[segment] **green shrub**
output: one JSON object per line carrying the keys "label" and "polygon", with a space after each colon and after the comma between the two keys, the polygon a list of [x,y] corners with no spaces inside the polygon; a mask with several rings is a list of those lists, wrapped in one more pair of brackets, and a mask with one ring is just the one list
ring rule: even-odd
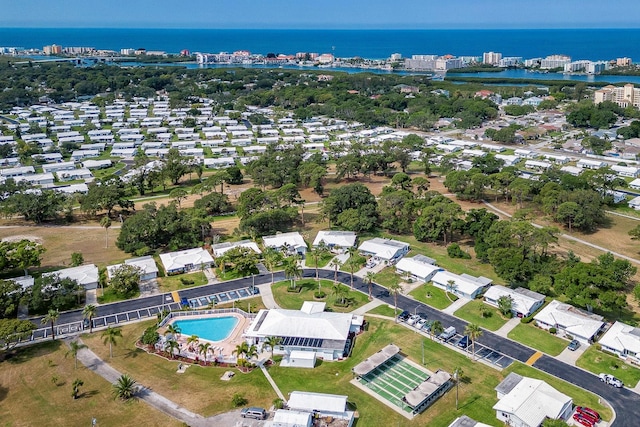
{"label": "green shrub", "polygon": [[314,293],[314,297],[317,299],[324,299],[326,297],[326,293],[322,291],[317,291]]}
{"label": "green shrub", "polygon": [[246,405],[248,401],[242,393],[235,393],[232,398],[232,404],[234,407],[238,407]]}
{"label": "green shrub", "polygon": [[180,282],[185,286],[192,285],[196,282],[194,280],[186,278],[182,277],[184,278],[180,278]]}
{"label": "green shrub", "polygon": [[529,316],[521,318],[520,322],[523,324],[527,324],[532,322],[533,321],[533,317],[532,316]]}
{"label": "green shrub", "polygon": [[275,410],[276,409],[282,409],[284,406],[284,402],[282,399],[278,398],[275,398],[272,403]]}
{"label": "green shrub", "polygon": [[557,333],[557,329],[555,327],[551,327],[549,330],[549,334],[550,333],[555,335]]}
{"label": "green shrub", "polygon": [[471,257],[469,254],[462,250],[458,244],[456,243],[451,243],[447,248],[447,252],[449,257],[451,258],[470,259]]}

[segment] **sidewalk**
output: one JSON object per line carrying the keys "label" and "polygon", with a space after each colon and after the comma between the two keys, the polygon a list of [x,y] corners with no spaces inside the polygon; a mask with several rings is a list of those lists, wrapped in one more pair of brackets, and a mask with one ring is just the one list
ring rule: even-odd
{"label": "sidewalk", "polygon": [[[139,384],[139,386],[136,397],[144,401],[151,406],[161,411],[166,414],[183,422],[190,426],[197,427],[211,426],[211,422],[200,415],[192,412],[180,406],[161,395]],[[121,373],[106,363],[88,348],[83,348],[78,353],[78,360],[89,369],[102,377],[112,384],[116,382],[121,375]],[[67,343],[71,340],[66,338],[65,342]]]}
{"label": "sidewalk", "polygon": [[367,312],[381,305],[385,305],[387,304],[382,301],[374,298],[373,300],[362,306],[352,311],[351,313],[357,315],[363,315]]}
{"label": "sidewalk", "polygon": [[276,302],[273,296],[270,283],[259,285],[255,286],[259,289],[259,293],[266,308],[269,309],[274,309],[281,308]]}
{"label": "sidewalk", "polygon": [[501,328],[494,332],[497,335],[502,337],[507,338],[508,333],[512,330],[519,324],[520,324],[520,318],[514,317],[504,324]]}
{"label": "sidewalk", "polygon": [[471,301],[471,300],[464,298],[460,298],[454,302],[450,305],[441,311],[447,314],[453,315],[455,311],[462,307],[466,304]]}

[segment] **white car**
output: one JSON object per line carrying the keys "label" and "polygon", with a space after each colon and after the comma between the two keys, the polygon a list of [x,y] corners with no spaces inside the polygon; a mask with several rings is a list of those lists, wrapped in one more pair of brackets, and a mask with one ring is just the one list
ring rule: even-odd
{"label": "white car", "polygon": [[419,329],[420,329],[426,324],[427,320],[428,319],[421,318],[416,322],[414,326]]}
{"label": "white car", "polygon": [[623,382],[612,375],[603,373],[600,373],[599,376],[600,380],[605,383],[614,387],[618,388],[622,388],[623,386]]}
{"label": "white car", "polygon": [[413,315],[407,320],[407,324],[409,325],[413,325],[418,321],[422,318],[421,317],[417,315]]}

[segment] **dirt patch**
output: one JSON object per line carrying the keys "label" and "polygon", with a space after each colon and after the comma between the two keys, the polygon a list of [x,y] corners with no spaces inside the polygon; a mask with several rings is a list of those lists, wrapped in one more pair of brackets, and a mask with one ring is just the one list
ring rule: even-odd
{"label": "dirt patch", "polygon": [[41,244],[43,243],[42,239],[40,237],[32,235],[10,235],[12,236],[7,236],[1,239],[2,241],[9,242],[18,242],[23,240],[27,240]]}

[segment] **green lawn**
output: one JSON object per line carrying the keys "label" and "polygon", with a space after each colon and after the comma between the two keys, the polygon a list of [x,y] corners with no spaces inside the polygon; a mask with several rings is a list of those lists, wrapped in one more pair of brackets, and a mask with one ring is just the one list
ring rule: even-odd
{"label": "green lawn", "polygon": [[[480,300],[474,300],[469,302],[455,312],[454,315],[459,317],[469,322],[480,326],[491,331],[495,331],[499,329],[509,320],[503,318],[499,310],[486,304]],[[481,310],[485,310],[486,317],[483,315]]]}
{"label": "green lawn", "polygon": [[242,277],[239,273],[233,270],[227,270],[223,272],[219,268],[214,270],[217,278],[222,281],[228,281],[238,279]]}
{"label": "green lawn", "polygon": [[504,371],[505,376],[509,373],[514,372],[524,376],[543,380],[559,391],[573,398],[573,404],[577,406],[586,406],[594,409],[601,415],[602,419],[606,421],[611,419],[612,413],[610,408],[602,404],[599,397],[565,381],[547,374],[534,368],[530,367],[518,362],[515,362]]}
{"label": "green lawn", "polygon": [[457,300],[457,297],[451,294],[450,293],[448,298],[445,291],[430,284],[425,284],[408,293],[419,301],[430,306],[441,310],[449,306],[453,301]]}
{"label": "green lawn", "polygon": [[[353,271],[354,273],[361,269],[366,263],[366,258],[363,256],[357,254],[352,257],[354,263],[355,263]],[[351,272],[350,266],[349,266],[351,257],[340,267],[340,271],[347,272]]]}
{"label": "green lawn", "polygon": [[388,288],[392,284],[399,284],[402,280],[401,276],[396,273],[395,267],[387,267],[374,275],[374,282],[380,285]]}
{"label": "green lawn", "polygon": [[565,349],[568,344],[568,341],[555,336],[547,331],[534,326],[533,322],[528,324],[519,324],[513,330],[509,332],[508,337],[509,338],[548,354],[552,356],[557,356]]}
{"label": "green lawn", "polygon": [[[314,294],[318,289],[318,285],[315,279],[304,279],[296,282],[297,286],[301,287],[300,292],[288,292],[290,281],[284,281],[278,282],[272,286],[273,295],[278,305],[283,308],[290,309],[300,309],[304,301],[316,301]],[[326,293],[326,297],[320,301],[326,302],[326,307],[327,311],[343,312],[349,312],[367,303],[368,299],[367,295],[360,292],[350,290],[349,286],[344,285],[340,285],[346,292],[345,297],[350,299],[351,303],[346,307],[336,306],[336,296],[334,293],[334,281],[322,279],[320,282],[321,290]]]}
{"label": "green lawn", "polygon": [[[333,258],[336,255],[330,252],[326,252],[321,255],[318,259],[318,268],[322,268],[326,267]],[[309,268],[315,268],[316,266],[315,258],[313,257],[311,253],[308,253],[306,259],[306,266]]]}
{"label": "green lawn", "polygon": [[[137,298],[140,296],[140,292],[137,292],[132,295],[123,296],[116,293],[108,286],[104,288],[101,295],[97,297],[98,303],[103,304]],[[99,290],[97,294],[100,294]]]}
{"label": "green lawn", "polygon": [[[197,272],[177,275],[169,276],[158,278],[159,287],[161,292],[170,292],[176,290],[184,289],[190,287],[201,286],[207,284],[207,279],[204,273],[200,271]],[[182,279],[195,282],[192,284],[183,284],[181,280]]]}
{"label": "green lawn", "polygon": [[576,365],[597,375],[602,372],[611,374],[623,381],[626,386],[632,388],[636,386],[640,380],[640,369],[632,366],[624,362],[617,356],[605,353],[597,349],[597,345],[592,345],[583,353],[577,361]]}
{"label": "green lawn", "polygon": [[[379,306],[372,309],[367,312],[368,313],[390,317],[395,318],[396,312],[395,314],[394,308],[388,306],[388,305],[384,304]],[[400,308],[397,312],[401,312]]]}

